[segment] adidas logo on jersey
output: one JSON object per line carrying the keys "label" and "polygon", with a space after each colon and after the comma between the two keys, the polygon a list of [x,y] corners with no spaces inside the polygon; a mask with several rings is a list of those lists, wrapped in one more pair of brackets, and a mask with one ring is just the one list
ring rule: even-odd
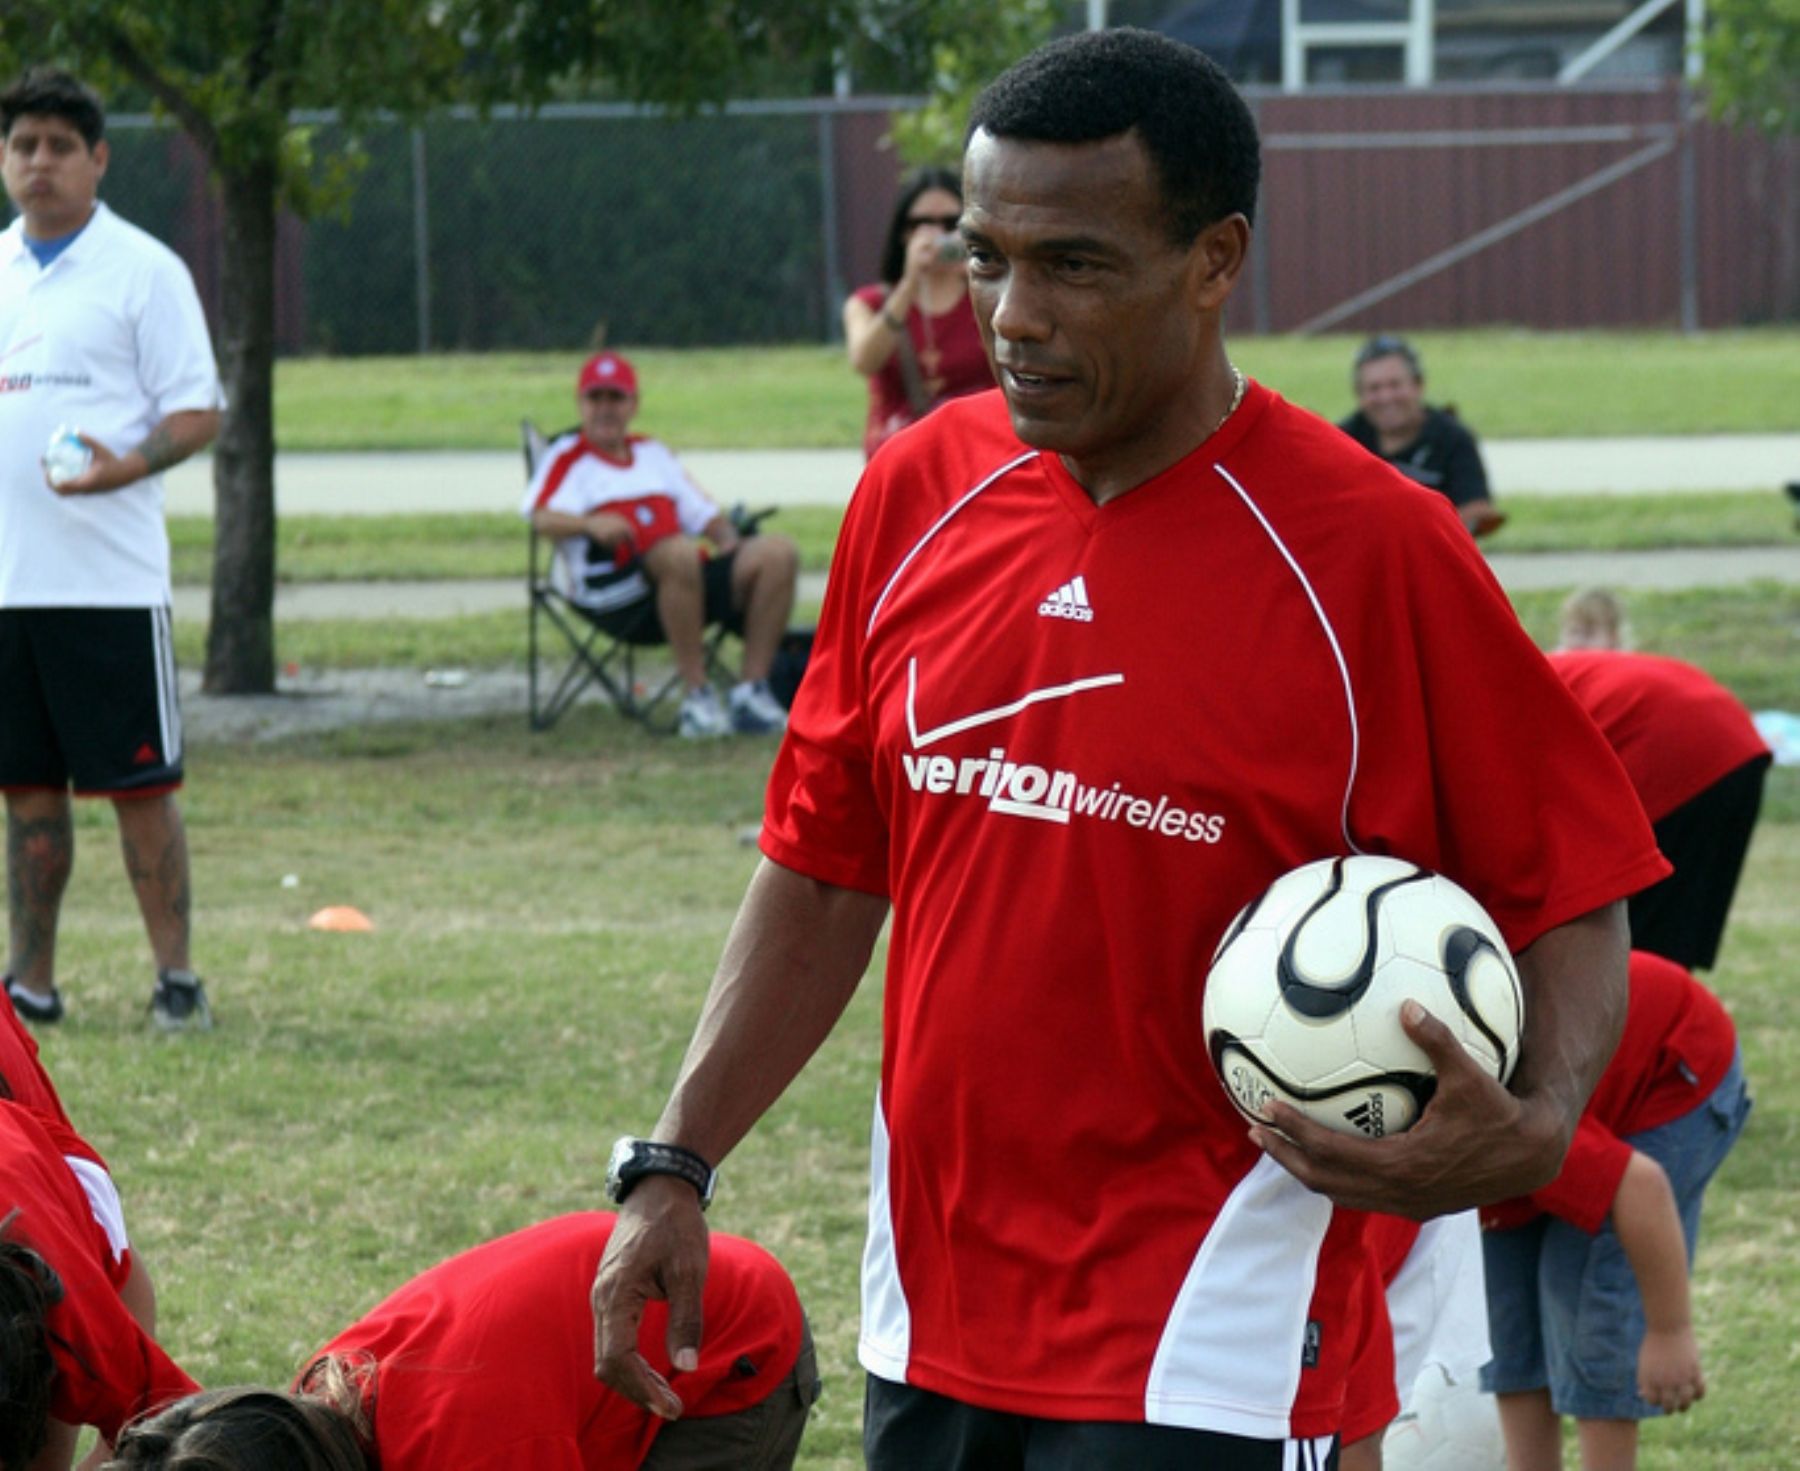
{"label": "adidas logo on jersey", "polygon": [[1084,577],[1078,575],[1047,596],[1039,605],[1037,610],[1040,616],[1054,617],[1083,622],[1093,622],[1094,612],[1088,599]]}
{"label": "adidas logo on jersey", "polygon": [[1366,1136],[1374,1138],[1385,1137],[1383,1100],[1379,1094],[1371,1094],[1366,1100],[1346,1112],[1345,1119]]}

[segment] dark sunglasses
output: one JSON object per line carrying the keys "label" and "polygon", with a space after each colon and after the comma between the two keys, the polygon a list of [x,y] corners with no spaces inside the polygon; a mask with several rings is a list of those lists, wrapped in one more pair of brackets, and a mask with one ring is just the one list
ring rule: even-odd
{"label": "dark sunglasses", "polygon": [[622,390],[614,388],[592,388],[584,391],[583,398],[589,401],[604,401],[623,402],[630,398],[630,394]]}
{"label": "dark sunglasses", "polygon": [[932,225],[944,231],[953,231],[959,226],[960,214],[940,215],[909,216],[905,222],[909,231],[924,225]]}

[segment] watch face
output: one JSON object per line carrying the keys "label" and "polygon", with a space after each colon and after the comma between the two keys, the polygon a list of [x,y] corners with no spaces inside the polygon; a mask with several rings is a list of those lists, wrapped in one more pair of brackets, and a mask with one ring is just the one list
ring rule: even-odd
{"label": "watch face", "polygon": [[637,1141],[625,1136],[616,1142],[611,1153],[606,1180],[606,1193],[616,1203],[622,1203],[622,1195],[626,1181],[624,1177],[626,1169],[635,1158]]}

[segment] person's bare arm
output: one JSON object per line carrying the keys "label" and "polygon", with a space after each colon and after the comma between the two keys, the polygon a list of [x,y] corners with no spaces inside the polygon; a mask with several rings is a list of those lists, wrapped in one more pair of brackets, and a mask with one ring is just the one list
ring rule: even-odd
{"label": "person's bare arm", "polygon": [[1670,1414],[1685,1411],[1705,1394],[1704,1378],[1691,1318],[1686,1241],[1674,1195],[1664,1170],[1654,1159],[1634,1150],[1617,1192],[1611,1210],[1611,1223],[1635,1275],[1644,1306],[1647,1332],[1638,1357],[1639,1394]]}
{"label": "person's bare arm", "polygon": [[1366,1140],[1335,1133],[1279,1103],[1270,1105],[1267,1124],[1252,1127],[1251,1137],[1305,1185],[1344,1206],[1423,1219],[1528,1193],[1552,1181],[1560,1169],[1582,1109],[1618,1043],[1626,1009],[1628,939],[1622,902],[1589,913],[1544,934],[1517,957],[1525,995],[1526,1022],[1518,1067],[1509,1091],[1479,1069],[1440,1020],[1403,1008],[1405,1030],[1429,1055],[1439,1076],[1436,1093],[1413,1130],[1383,1140]]}
{"label": "person's bare arm", "polygon": [[[690,1149],[716,1166],[776,1100],[829,1033],[860,982],[887,911],[885,899],[827,885],[765,860],[754,876],[734,924],[677,1080],[652,1137]],[[701,1300],[708,1260],[707,1231],[695,1189],[679,1179],[654,1175],[641,1181],[625,1201],[596,1275],[591,1297],[596,1324],[596,1376],[615,1391],[656,1414],[675,1419],[683,1407],[671,1387],[637,1352],[638,1330],[647,1301],[668,1300],[668,1352],[678,1371],[695,1367],[702,1328]]]}
{"label": "person's bare arm", "polygon": [[121,455],[115,455],[106,447],[83,433],[80,437],[93,453],[92,463],[81,475],[51,486],[61,496],[100,494],[118,490],[179,463],[206,447],[218,434],[221,416],[218,410],[189,410],[172,413],[159,422],[139,445]]}
{"label": "person's bare arm", "polygon": [[865,378],[877,375],[892,357],[905,331],[906,316],[917,300],[924,273],[938,256],[944,237],[931,230],[916,230],[907,244],[902,279],[891,288],[879,311],[853,295],[846,300],[842,313],[847,354],[852,367]]}
{"label": "person's bare arm", "polygon": [[701,533],[720,553],[728,552],[736,548],[742,540],[736,528],[726,514],[721,512],[708,521]]}
{"label": "person's bare arm", "polygon": [[582,516],[546,508],[533,510],[530,517],[533,528],[541,535],[553,538],[587,537],[605,546],[612,546],[632,536],[632,523],[624,516],[599,510]]}

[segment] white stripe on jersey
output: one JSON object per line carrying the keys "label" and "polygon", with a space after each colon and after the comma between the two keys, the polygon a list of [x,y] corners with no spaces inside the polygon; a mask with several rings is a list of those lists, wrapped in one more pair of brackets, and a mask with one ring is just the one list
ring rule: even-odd
{"label": "white stripe on jersey", "polygon": [[1308,1439],[1289,1440],[1284,1448],[1283,1466],[1282,1471],[1324,1471],[1329,1466],[1334,1437],[1327,1436]]}
{"label": "white stripe on jersey", "polygon": [[979,494],[1012,470],[1036,458],[1039,452],[1031,450],[999,467],[952,504],[920,538],[902,559],[874,604],[864,634],[872,632],[876,620],[891,591],[912,562],[935,535]]}
{"label": "white stripe on jersey", "polygon": [[1236,1185],[1201,1244],[1170,1312],[1150,1372],[1145,1395],[1145,1421],[1265,1440],[1286,1439],[1302,1367],[1308,1313],[1314,1290],[1319,1253],[1334,1211],[1329,1200],[1308,1190],[1267,1155]]}
{"label": "white stripe on jersey", "polygon": [[1251,512],[1298,580],[1321,626],[1338,669],[1344,690],[1350,729],[1351,753],[1340,817],[1341,835],[1352,853],[1364,852],[1351,833],[1349,816],[1351,800],[1358,772],[1360,752],[1360,733],[1353,688],[1339,639],[1312,586],[1298,562],[1243,486],[1220,464],[1215,463],[1214,470],[1228,483]]}
{"label": "white stripe on jersey", "polygon": [[888,1185],[890,1151],[888,1131],[878,1095],[871,1130],[870,1191],[867,1234],[862,1266],[862,1324],[859,1342],[859,1362],[869,1373],[895,1383],[905,1383],[910,1350],[910,1309],[899,1277]]}
{"label": "white stripe on jersey", "polygon": [[129,1248],[129,1241],[123,1214],[122,1204],[115,1185],[107,1171],[93,1161],[81,1156],[65,1155],[64,1159],[87,1198],[92,1216],[106,1235],[114,1262],[120,1260]]}

